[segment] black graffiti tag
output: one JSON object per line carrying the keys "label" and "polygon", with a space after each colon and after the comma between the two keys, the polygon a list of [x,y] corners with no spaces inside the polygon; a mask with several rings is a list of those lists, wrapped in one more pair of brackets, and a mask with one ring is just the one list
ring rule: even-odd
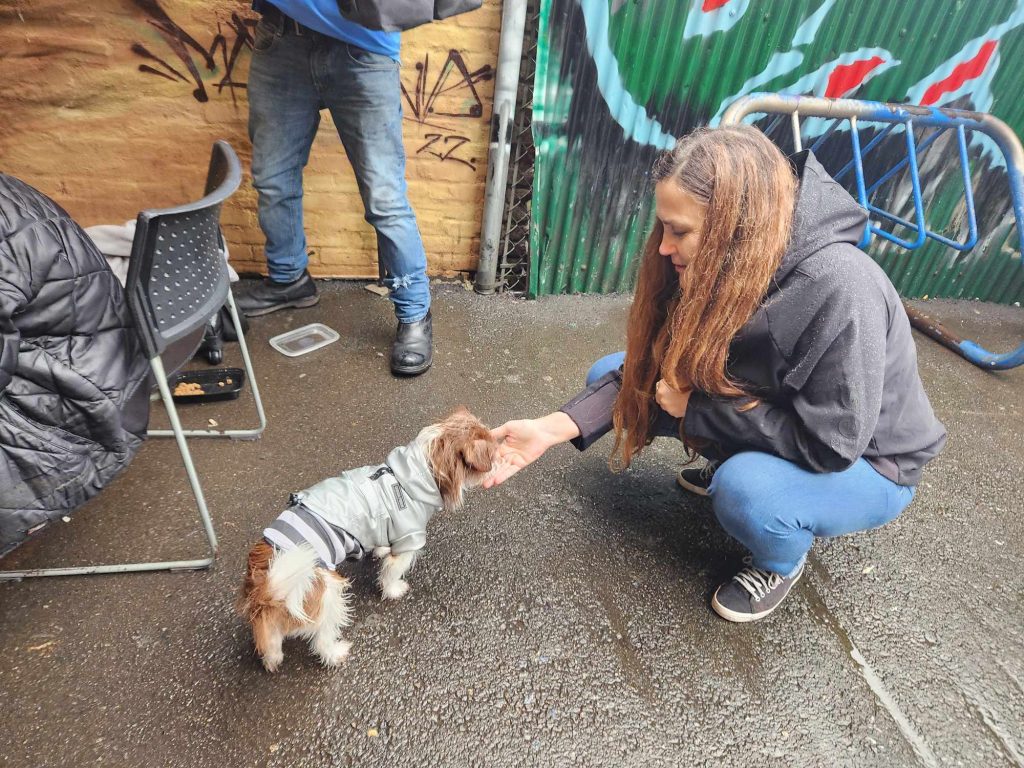
{"label": "black graffiti tag", "polygon": [[[155,29],[174,55],[166,58],[157,55],[137,41],[130,47],[133,53],[146,61],[138,66],[140,72],[195,86],[191,93],[199,103],[209,102],[209,95],[201,68],[209,74],[217,71],[218,55],[223,68],[223,76],[213,84],[218,94],[227,88],[237,105],[235,89],[246,89],[246,83],[234,79],[235,68],[244,49],[253,47],[253,30],[259,19],[233,13],[226,25],[219,21],[210,45],[205,46],[171,18],[157,0],[132,0],[145,15],[147,23]],[[472,140],[444,123],[454,120],[477,119],[483,116],[483,103],[476,88],[478,83],[494,79],[493,67],[487,64],[471,72],[460,50],[450,49],[437,75],[431,78],[429,53],[415,64],[417,75],[411,94],[403,82],[400,88],[409,108],[405,118],[438,131],[424,135],[426,140],[414,153],[434,156],[441,161],[452,161],[476,170],[477,159],[462,157],[457,153]]]}
{"label": "black graffiti tag", "polygon": [[[468,160],[454,156],[455,152],[470,141],[470,137],[451,135],[444,135],[440,133],[429,133],[424,135],[427,141],[417,149],[416,154],[427,153],[443,161],[450,160],[463,164],[475,170],[476,168],[475,159]],[[443,152],[438,152],[437,149],[452,142],[458,142]],[[438,142],[442,142],[437,148],[433,148]]]}
{"label": "black graffiti tag", "polygon": [[[233,74],[239,55],[244,48],[252,48],[253,38],[250,30],[255,27],[258,19],[245,17],[233,12],[226,31],[218,20],[217,29],[209,48],[203,46],[166,13],[157,0],[132,0],[146,14],[148,23],[155,28],[188,73],[188,77],[162,58],[153,53],[140,43],[134,43],[131,47],[133,53],[157,65],[139,64],[139,71],[171,80],[196,84],[192,94],[198,102],[207,102],[209,98],[204,81],[189,49],[194,51],[207,71],[211,73],[217,70],[216,60],[217,54],[221,53],[224,75],[215,85],[219,93],[228,87],[233,102],[237,104],[234,90],[246,88],[246,83],[233,80]],[[229,34],[232,40],[229,46]]]}
{"label": "black graffiti tag", "polygon": [[478,82],[492,80],[494,72],[490,64],[470,72],[461,52],[451,48],[440,70],[430,85],[429,54],[425,54],[422,61],[416,63],[417,78],[412,94],[402,83],[402,91],[411,112],[406,118],[423,125],[438,129],[439,132],[425,134],[426,141],[417,149],[415,154],[425,153],[444,161],[455,161],[476,170],[476,158],[468,159],[455,155],[459,149],[470,142],[469,138],[458,134],[455,130],[438,123],[447,119],[477,119],[483,116],[483,103],[475,87]]}

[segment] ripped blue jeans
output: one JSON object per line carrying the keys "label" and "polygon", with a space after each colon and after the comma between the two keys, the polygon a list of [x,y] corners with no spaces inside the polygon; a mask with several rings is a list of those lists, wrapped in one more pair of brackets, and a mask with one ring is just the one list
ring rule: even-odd
{"label": "ripped blue jeans", "polygon": [[288,283],[300,277],[309,262],[303,223],[303,173],[320,121],[322,108],[329,110],[355,175],[367,222],[375,228],[379,261],[385,270],[397,318],[404,323],[421,320],[429,310],[430,300],[425,251],[414,214],[408,200],[402,134],[402,111],[398,61],[309,30],[278,29],[265,18],[257,26],[248,85],[250,138],[253,145],[252,174],[258,197],[258,218],[266,239],[266,256],[271,280]]}

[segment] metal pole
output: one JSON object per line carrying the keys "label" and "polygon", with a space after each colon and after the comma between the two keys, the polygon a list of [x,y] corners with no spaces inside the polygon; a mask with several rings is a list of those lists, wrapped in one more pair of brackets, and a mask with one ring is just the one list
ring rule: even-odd
{"label": "metal pole", "polygon": [[[968,210],[974,206],[964,135],[965,128],[985,134],[994,140],[1005,158],[1012,203],[1019,237],[1024,238],[1024,147],[1008,124],[991,115],[954,109],[842,99],[833,99],[775,94],[752,94],[737,99],[725,111],[720,125],[738,125],[748,114],[791,115],[795,123],[798,115],[850,120],[854,159],[837,175],[841,176],[852,166],[857,169],[859,201],[867,207],[869,193],[907,163],[910,167],[910,174],[914,188],[916,225],[874,207],[867,208],[873,213],[918,231],[918,241],[912,244],[869,225],[861,244],[866,246],[868,236],[873,232],[904,248],[912,249],[921,245],[928,235],[947,246],[967,250],[978,237],[973,226],[968,243],[953,243],[947,238],[925,229],[916,154],[942,131],[953,127],[957,128]],[[865,191],[861,159],[890,129],[875,136],[862,152],[857,132],[857,118],[890,125],[903,124],[907,134],[907,159],[898,163]],[[972,340],[963,340],[924,314],[905,304],[912,326],[956,352],[975,365],[988,370],[1004,370],[1024,365],[1024,344],[1007,353],[991,353]],[[938,128],[938,132],[924,140],[920,147],[915,146],[912,127],[916,125]]]}
{"label": "metal pole", "polygon": [[[196,437],[209,438],[228,437],[234,439],[256,439],[262,434],[267,425],[265,412],[244,334],[241,329],[241,323],[230,287],[227,298],[227,303],[238,341],[250,387],[251,387],[259,419],[259,427],[251,429],[206,430],[182,430],[182,434],[188,437]],[[147,430],[147,435],[151,437],[160,437],[177,436],[175,430],[157,429]]]}
{"label": "metal pole", "polygon": [[527,0],[504,0],[493,101],[484,208],[482,218],[480,242],[480,254],[474,290],[482,294],[491,294],[495,291],[500,242],[500,233],[510,155],[511,129],[514,120],[527,7]]}
{"label": "metal pole", "polygon": [[167,381],[167,377],[160,356],[158,354],[150,360],[162,399],[166,408],[183,462],[190,485],[193,491],[202,522],[205,528],[211,546],[213,557],[217,556],[218,544],[212,522],[210,518],[205,499],[180,422],[176,408]]}

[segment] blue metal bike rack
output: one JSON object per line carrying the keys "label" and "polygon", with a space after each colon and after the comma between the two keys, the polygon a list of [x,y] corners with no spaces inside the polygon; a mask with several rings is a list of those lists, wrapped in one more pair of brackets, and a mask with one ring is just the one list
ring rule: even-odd
{"label": "blue metal bike rack", "polygon": [[[857,199],[870,214],[859,247],[866,247],[875,235],[908,250],[918,250],[929,238],[959,251],[971,250],[978,243],[978,231],[967,145],[967,130],[984,133],[993,139],[1005,159],[1019,244],[1024,232],[1024,148],[1016,135],[1004,122],[990,115],[962,110],[845,99],[834,99],[776,94],[754,94],[737,99],[725,112],[721,125],[738,124],[749,114],[777,115],[768,132],[786,115],[790,116],[795,149],[801,150],[800,117],[832,118],[832,123],[810,148],[814,151],[844,123],[849,123],[852,158],[835,176],[838,181],[852,171],[854,175]],[[918,159],[939,137],[948,132],[955,133],[963,183],[969,234],[964,242],[954,241],[926,227]],[[1001,354],[990,352],[974,341],[961,339],[938,323],[904,302],[913,326],[976,365],[991,370],[1011,369],[1024,363],[1024,343],[1013,351]],[[884,184],[906,168],[911,182],[914,207],[914,220],[910,221],[871,204],[871,196]],[[863,159],[887,137],[901,128],[906,136],[906,156],[869,184],[865,181]],[[861,147],[858,120],[886,125],[865,146]],[[872,218],[886,220],[910,230],[911,238],[905,239],[883,229],[873,222]],[[915,128],[931,129],[930,133],[918,143],[915,137]]]}

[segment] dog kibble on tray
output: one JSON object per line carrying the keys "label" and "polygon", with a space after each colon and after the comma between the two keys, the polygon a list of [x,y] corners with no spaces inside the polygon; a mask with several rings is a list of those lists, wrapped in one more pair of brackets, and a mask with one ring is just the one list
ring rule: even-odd
{"label": "dog kibble on tray", "polygon": [[198,383],[192,382],[180,382],[174,389],[172,394],[175,396],[180,396],[199,395],[203,394],[203,389]]}

